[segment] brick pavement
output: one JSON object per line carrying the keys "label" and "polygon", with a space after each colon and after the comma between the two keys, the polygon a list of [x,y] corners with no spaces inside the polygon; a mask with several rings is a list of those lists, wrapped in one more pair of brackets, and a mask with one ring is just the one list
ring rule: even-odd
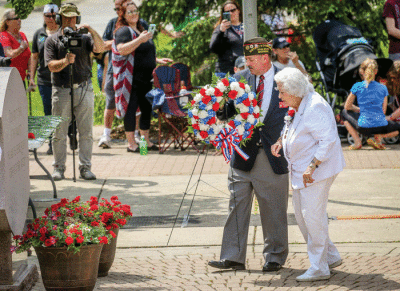
{"label": "brick pavement", "polygon": [[[357,252],[339,244],[338,248],[341,253],[344,263],[332,272],[332,276],[329,280],[309,283],[305,282],[296,282],[295,277],[303,273],[309,266],[305,245],[293,245],[284,269],[277,272],[267,273],[261,271],[263,260],[261,254],[262,246],[249,247],[245,271],[219,271],[206,265],[208,261],[218,259],[220,248],[215,246],[207,247],[194,247],[119,249],[113,266],[110,271],[109,276],[98,279],[95,290],[111,291],[156,290],[200,290],[204,291],[211,290],[356,290],[400,290],[400,262],[399,251],[400,243],[384,244],[376,246],[378,251],[369,251]],[[33,291],[44,291],[41,280],[35,286]],[[31,257],[33,262],[36,257]]]}

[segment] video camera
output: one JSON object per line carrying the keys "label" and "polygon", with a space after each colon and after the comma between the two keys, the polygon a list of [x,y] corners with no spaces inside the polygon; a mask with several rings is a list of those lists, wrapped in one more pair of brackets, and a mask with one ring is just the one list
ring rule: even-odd
{"label": "video camera", "polygon": [[9,57],[0,57],[0,67],[9,67],[11,64],[11,58]]}
{"label": "video camera", "polygon": [[82,35],[88,33],[88,29],[83,27],[75,31],[70,27],[65,27],[63,31],[63,36],[62,34],[59,38],[62,43],[67,50],[78,49],[82,48],[83,43],[82,39]]}

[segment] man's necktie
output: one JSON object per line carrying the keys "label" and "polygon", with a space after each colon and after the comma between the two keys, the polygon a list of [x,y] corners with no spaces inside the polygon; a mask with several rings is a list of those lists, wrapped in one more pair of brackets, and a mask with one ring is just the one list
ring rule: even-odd
{"label": "man's necktie", "polygon": [[264,75],[261,75],[259,81],[259,82],[256,93],[257,93],[258,97],[257,104],[261,109],[262,102],[263,100],[264,88]]}

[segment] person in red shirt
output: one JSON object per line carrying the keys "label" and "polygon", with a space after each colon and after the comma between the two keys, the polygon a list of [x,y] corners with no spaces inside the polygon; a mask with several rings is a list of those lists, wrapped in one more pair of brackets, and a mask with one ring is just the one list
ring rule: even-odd
{"label": "person in red shirt", "polygon": [[383,17],[385,18],[386,26],[389,38],[389,58],[394,61],[396,60],[400,60],[400,31],[399,27],[400,23],[400,0],[387,0],[384,6]]}
{"label": "person in red shirt", "polygon": [[4,49],[5,57],[12,57],[11,67],[17,68],[21,76],[22,80],[25,80],[27,74],[28,66],[30,62],[31,51],[30,50],[28,41],[24,33],[20,32],[21,24],[21,20],[17,14],[16,14],[14,9],[9,9],[4,12],[2,19],[0,23],[0,42]]}

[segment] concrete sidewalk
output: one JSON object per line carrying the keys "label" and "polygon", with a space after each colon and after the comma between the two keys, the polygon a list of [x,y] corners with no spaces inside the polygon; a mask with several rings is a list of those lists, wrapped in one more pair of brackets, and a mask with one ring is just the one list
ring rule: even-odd
{"label": "concrete sidewalk", "polygon": [[[261,271],[263,265],[261,224],[254,207],[250,228],[246,271],[217,271],[207,265],[208,260],[219,259],[219,254],[223,227],[228,210],[227,172],[229,166],[225,164],[222,156],[209,153],[205,162],[203,174],[199,179],[199,171],[205,155],[199,157],[198,167],[188,187],[190,176],[198,156],[193,150],[182,151],[169,149],[163,156],[152,152],[146,157],[126,152],[126,143],[117,143],[109,150],[99,149],[94,142],[93,170],[99,179],[95,181],[85,181],[78,179],[76,183],[72,182],[71,157],[68,157],[67,179],[57,183],[58,196],[71,199],[80,194],[85,201],[91,196],[108,198],[117,194],[121,201],[131,205],[134,218],[120,231],[116,259],[108,277],[98,279],[96,290],[400,290],[400,219],[390,219],[332,220],[341,216],[390,215],[400,215],[400,202],[398,198],[400,182],[400,145],[395,145],[384,151],[373,151],[366,147],[360,151],[344,150],[347,166],[334,183],[330,195],[328,207],[331,239],[336,243],[344,261],[343,265],[334,270],[331,280],[313,283],[297,283],[294,278],[309,268],[306,246],[295,221],[291,201],[288,208],[290,252],[285,268],[278,272],[269,274]],[[53,196],[50,181],[42,179],[31,179],[31,198],[38,200]],[[45,155],[46,145],[39,150],[39,158],[51,172],[52,158]],[[42,172],[31,157],[30,164],[30,174],[41,174]],[[15,255],[16,264],[26,259],[26,254]],[[36,203],[39,212],[52,203]],[[42,283],[38,282],[33,290],[44,290]],[[181,222],[191,210],[187,226]],[[29,263],[38,263],[34,255],[28,259]],[[95,137],[99,136],[102,128],[95,128]],[[180,211],[175,226],[172,230],[179,207]]]}

